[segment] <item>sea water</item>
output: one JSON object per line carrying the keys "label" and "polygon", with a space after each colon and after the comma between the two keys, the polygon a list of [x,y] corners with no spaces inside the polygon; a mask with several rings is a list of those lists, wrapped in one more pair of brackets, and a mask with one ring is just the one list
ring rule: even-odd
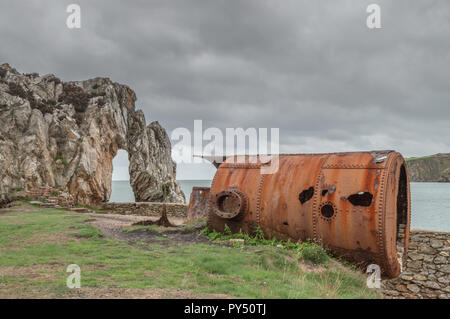
{"label": "sea water", "polygon": [[[430,230],[450,231],[450,183],[411,183],[411,227]],[[112,186],[111,202],[133,202],[135,199],[129,181],[113,181]],[[190,195],[193,186],[208,187],[211,185],[211,180],[180,180],[182,190],[185,194],[188,203]]]}

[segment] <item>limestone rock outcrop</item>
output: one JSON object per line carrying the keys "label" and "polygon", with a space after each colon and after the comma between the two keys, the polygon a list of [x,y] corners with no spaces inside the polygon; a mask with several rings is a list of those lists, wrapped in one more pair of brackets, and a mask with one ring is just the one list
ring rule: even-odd
{"label": "limestone rock outcrop", "polygon": [[118,150],[122,149],[128,151],[130,164],[130,182],[137,201],[185,202],[184,195],[175,179],[177,167],[171,158],[171,147],[169,138],[163,127],[157,121],[147,125],[142,111],[135,109],[136,94],[128,87],[114,82],[107,78],[97,78],[84,81],[63,82],[53,75],[21,74],[7,64],[2,64],[0,68],[0,193],[9,193],[12,189],[37,187],[46,185],[70,192],[79,204],[92,204],[109,201],[113,170],[112,161]]}

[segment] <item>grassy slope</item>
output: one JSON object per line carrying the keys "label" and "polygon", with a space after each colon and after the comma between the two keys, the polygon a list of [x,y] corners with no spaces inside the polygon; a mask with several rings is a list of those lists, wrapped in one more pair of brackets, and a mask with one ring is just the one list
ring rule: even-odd
{"label": "grassy slope", "polygon": [[81,267],[81,287],[137,288],[141,289],[156,288],[182,289],[197,292],[219,293],[244,298],[367,298],[380,297],[377,293],[367,288],[363,274],[347,269],[330,269],[320,273],[302,272],[293,253],[287,250],[274,247],[261,246],[240,248],[211,245],[199,245],[168,247],[155,244],[141,243],[132,246],[123,241],[103,238],[98,230],[85,222],[89,216],[49,209],[19,214],[13,213],[0,214],[0,297],[5,297],[13,291],[26,296],[28,290],[37,290],[48,296],[61,297],[69,290],[66,286],[66,279],[69,274],[65,272],[67,265],[74,263]]}

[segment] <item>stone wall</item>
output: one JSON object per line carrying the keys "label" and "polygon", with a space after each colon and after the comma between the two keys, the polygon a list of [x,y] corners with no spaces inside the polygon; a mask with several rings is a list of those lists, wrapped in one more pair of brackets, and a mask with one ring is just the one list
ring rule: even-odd
{"label": "stone wall", "polygon": [[450,248],[450,232],[442,232],[419,230],[411,230],[407,264],[399,278],[391,280],[383,280],[383,293],[386,298],[437,298],[450,299],[450,266],[449,262]]}
{"label": "stone wall", "polygon": [[136,215],[149,216],[160,217],[162,212],[163,205],[165,205],[168,218],[169,217],[173,217],[186,218],[188,205],[179,203],[171,203],[149,202],[128,202],[126,203],[105,203],[102,205],[102,209],[109,213],[121,214],[126,215]]}

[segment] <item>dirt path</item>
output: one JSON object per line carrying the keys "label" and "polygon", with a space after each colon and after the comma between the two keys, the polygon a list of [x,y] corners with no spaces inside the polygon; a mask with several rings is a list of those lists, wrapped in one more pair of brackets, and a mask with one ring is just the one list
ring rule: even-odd
{"label": "dirt path", "polygon": [[102,214],[89,214],[91,218],[87,221],[95,227],[102,231],[105,237],[126,241],[132,245],[138,242],[153,243],[168,246],[189,245],[201,243],[208,244],[212,243],[204,236],[200,235],[199,231],[206,226],[204,223],[200,223],[187,225],[182,225],[187,220],[180,218],[170,218],[170,222],[178,227],[157,227],[157,231],[147,228],[140,228],[129,231],[123,231],[127,227],[131,227],[134,223],[145,220],[157,221],[158,217],[153,217],[130,215]]}

